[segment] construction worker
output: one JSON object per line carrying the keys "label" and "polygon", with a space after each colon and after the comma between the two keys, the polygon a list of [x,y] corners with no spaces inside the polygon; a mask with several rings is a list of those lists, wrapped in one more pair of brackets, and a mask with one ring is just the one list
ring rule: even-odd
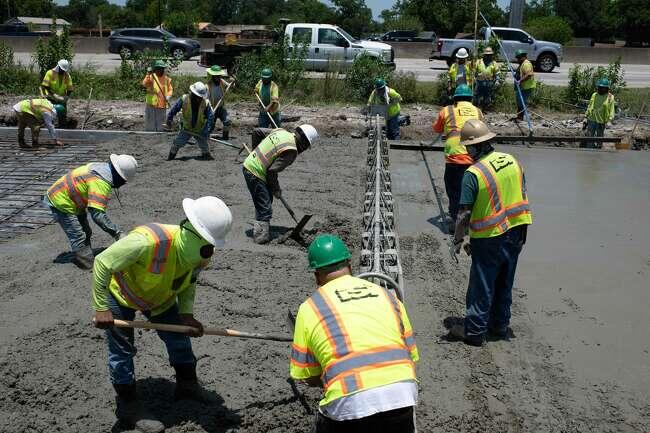
{"label": "construction worker", "polygon": [[458,219],[453,242],[454,254],[460,253],[468,227],[472,262],[466,299],[466,316],[463,325],[452,326],[449,337],[462,340],[469,345],[481,346],[488,333],[496,338],[508,339],[510,333],[509,326],[512,297],[512,287],[519,255],[526,240],[527,226],[533,223],[527,195],[523,168],[512,155],[495,151],[490,142],[495,136],[481,120],[470,119],[466,122],[461,131],[461,144],[465,146],[475,162],[464,174]]}
{"label": "construction worker", "polygon": [[226,90],[233,84],[225,79],[228,75],[220,66],[214,65],[211,67],[206,69],[208,81],[207,83],[210,106],[214,114],[215,119],[210,134],[213,131],[216,124],[216,119],[219,119],[223,123],[222,136],[222,140],[229,140],[229,130],[231,125],[231,121],[228,115],[228,112],[225,107],[225,99],[224,101]]}
{"label": "construction worker", "polygon": [[[515,92],[518,110],[517,115],[517,120],[524,120],[524,107],[528,105],[528,101],[533,92],[536,87],[536,82],[534,72],[534,68],[531,62],[527,58],[527,52],[522,49],[518,49],[516,52],[516,58],[519,65],[515,73]],[[521,98],[516,88],[519,87],[521,91]]]}
{"label": "construction worker", "polygon": [[[606,78],[597,80],[597,91],[592,94],[585,116],[585,120],[587,132],[587,136],[592,137],[603,137],[606,125],[614,120],[615,112],[615,100],[613,95],[609,92],[610,86],[610,81]],[[603,143],[590,142],[586,142],[580,147],[601,148]]]}
{"label": "construction worker", "polygon": [[[39,146],[39,141],[40,129],[44,124],[48,130],[50,137],[55,141],[57,145],[62,146],[63,142],[58,137],[55,125],[58,115],[64,108],[61,104],[54,105],[48,100],[44,98],[26,99],[16,104],[12,107],[15,113],[17,119],[18,137],[18,143],[20,148],[31,148]],[[25,139],[25,129],[29,126],[31,133],[31,146],[27,145]]]}
{"label": "construction worker", "polygon": [[165,74],[166,64],[161,60],[156,60],[153,65],[153,69],[148,69],[145,77],[142,82],[142,86],[146,89],[145,105],[145,131],[163,131],[167,112],[173,92],[172,81],[170,77]]}
{"label": "construction worker", "polygon": [[182,204],[186,218],[177,225],[152,223],[137,227],[97,256],[93,271],[93,292],[94,326],[104,329],[108,345],[108,361],[111,382],[116,392],[117,418],[127,428],[135,427],[144,432],[163,431],[165,425],[143,413],[137,401],[135,372],[133,360],[136,353],[133,328],[113,328],[114,319],[133,320],[137,311],[141,311],[151,322],[186,325],[196,329],[187,335],[170,332],[158,331],[158,336],[165,343],[170,363],[176,374],[175,399],[204,400],[196,373],[196,361],[188,335],[194,337],[202,336],[203,326],[193,315],[197,276],[208,265],[215,249],[223,247],[232,222],[231,211],[223,201],[216,197],[206,196],[196,200],[185,198]]}
{"label": "construction worker", "polygon": [[381,78],[375,78],[375,89],[370,94],[367,104],[367,110],[372,105],[387,105],[386,120],[387,138],[391,140],[396,140],[400,139],[400,129],[403,119],[400,115],[401,111],[400,103],[402,99],[401,95],[394,89],[387,86],[385,79]]}
{"label": "construction worker", "polygon": [[336,236],[326,234],[317,236],[308,248],[309,267],[314,270],[317,289],[300,307],[297,313],[290,362],[290,377],[310,386],[323,387],[325,397],[320,401],[315,433],[344,433],[361,432],[406,433],[415,432],[414,413],[418,393],[415,369],[419,356],[410,322],[403,304],[391,292],[380,286],[351,275],[350,252],[344,243]]}
{"label": "construction worker", "polygon": [[40,95],[56,105],[60,105],[62,109],[58,109],[58,126],[61,127],[66,124],[67,106],[68,101],[73,89],[73,85],[71,77],[69,73],[70,63],[67,59],[61,59],[54,68],[47,71],[40,85]]}
{"label": "construction worker", "polygon": [[74,263],[84,269],[91,269],[93,260],[93,252],[91,246],[91,238],[92,232],[87,217],[87,211],[98,226],[116,240],[122,236],[122,230],[110,220],[106,212],[108,204],[109,196],[113,188],[118,189],[134,177],[137,166],[137,162],[133,156],[111,154],[109,162],[105,163],[94,162],[86,164],[70,171],[60,178],[48,189],[42,201],[51,211],[55,220],[60,224],[70,243],[72,251],[75,255]]}
{"label": "construction worker", "polygon": [[494,88],[499,72],[499,64],[493,59],[494,53],[491,47],[487,47],[483,52],[482,58],[478,60],[476,67],[477,78],[476,87],[476,104],[483,109],[487,108],[492,102],[492,96]]}
{"label": "construction worker", "polygon": [[[255,86],[255,94],[258,95],[261,100],[264,107],[260,106],[260,110],[258,118],[258,127],[265,128],[274,127],[273,122],[275,122],[275,126],[280,127],[281,125],[281,117],[279,99],[279,89],[276,83],[272,79],[273,74],[271,69],[265,67],[261,72],[261,78]],[[273,119],[272,123],[269,117],[269,115]]]}
{"label": "construction worker", "polygon": [[472,64],[467,62],[469,55],[465,48],[460,48],[456,54],[456,62],[451,65],[448,71],[448,95],[452,95],[456,87],[462,84],[467,84],[471,89],[473,81],[473,69]]}
{"label": "construction worker", "polygon": [[210,153],[208,143],[209,134],[213,126],[214,116],[207,99],[208,95],[208,90],[206,85],[201,82],[196,82],[190,86],[190,93],[184,95],[176,101],[167,114],[167,128],[171,129],[174,116],[180,111],[182,111],[182,118],[181,129],[172,143],[167,160],[173,160],[176,156],[178,150],[184,146],[193,136],[201,150],[200,160],[210,160],[214,159]]}
{"label": "construction worker", "polygon": [[454,95],[454,104],[447,106],[440,111],[433,127],[434,132],[445,135],[445,163],[444,181],[449,204],[449,209],[448,233],[453,233],[455,229],[461,190],[462,179],[466,169],[474,162],[468,153],[466,148],[460,142],[460,132],[465,122],[471,119],[483,119],[482,111],[472,104],[472,92],[470,87],[464,83],[456,87]]}
{"label": "construction worker", "polygon": [[278,179],[278,174],[293,163],[298,155],[308,149],[318,138],[318,133],[314,127],[308,124],[304,124],[297,127],[294,134],[282,128],[261,130],[259,128],[253,132],[253,150],[244,161],[242,171],[254,204],[256,220],[253,229],[253,241],[258,244],[264,244],[270,242],[270,221],[272,217],[272,207],[273,197],[280,199],[282,194]]}

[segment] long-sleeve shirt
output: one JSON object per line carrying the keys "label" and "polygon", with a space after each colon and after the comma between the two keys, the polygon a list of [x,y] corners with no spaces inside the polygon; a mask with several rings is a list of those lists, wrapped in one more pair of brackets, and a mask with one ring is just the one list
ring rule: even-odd
{"label": "long-sleeve shirt", "polygon": [[[202,130],[201,135],[207,138],[212,128],[212,124],[214,123],[214,114],[208,103],[206,106],[204,113],[206,120],[206,122]],[[167,123],[171,124],[175,115],[182,110],[183,103],[182,98],[179,98],[171,107],[168,112],[167,117]],[[198,117],[198,111],[194,110],[192,112],[192,119],[191,121],[192,125],[196,124]]]}
{"label": "long-sleeve shirt", "polygon": [[[47,129],[50,136],[53,140],[57,140],[58,136],[56,130],[54,126],[54,118],[53,114],[47,111],[43,111],[42,115],[44,123]],[[13,106],[13,110],[17,113],[23,112],[20,107],[21,103],[18,103]]]}
{"label": "long-sleeve shirt", "polygon": [[604,94],[602,95],[597,92],[594,92],[591,97],[586,113],[587,119],[600,124],[605,124],[608,122],[613,120],[615,115],[615,103],[614,96],[610,93]]}

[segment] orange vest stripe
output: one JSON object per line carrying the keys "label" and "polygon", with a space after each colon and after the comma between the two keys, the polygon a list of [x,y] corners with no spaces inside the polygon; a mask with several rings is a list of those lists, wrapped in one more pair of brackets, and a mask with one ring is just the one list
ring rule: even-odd
{"label": "orange vest stripe", "polygon": [[168,233],[164,227],[158,224],[152,223],[140,227],[146,228],[154,238],[155,242],[154,253],[152,261],[149,267],[149,272],[156,274],[160,274],[163,272],[171,246],[173,238],[171,234]]}
{"label": "orange vest stripe", "polygon": [[[474,166],[476,167],[481,175],[488,190],[490,203],[494,214],[497,215],[501,214],[502,210],[500,192],[496,181],[491,172],[482,162],[478,161]],[[498,223],[492,226],[500,225],[499,230],[504,233],[507,229],[507,225],[504,218]],[[474,229],[474,222],[470,223],[473,231]]]}
{"label": "orange vest stripe", "polygon": [[448,105],[450,106],[447,106],[447,114],[449,121],[450,131],[447,136],[448,137],[460,136],[460,131],[458,130],[457,123],[455,115],[454,108],[452,105]]}
{"label": "orange vest stripe", "polygon": [[127,285],[121,272],[118,272],[113,274],[118,285],[120,289],[120,293],[126,298],[134,304],[138,306],[141,310],[146,311],[150,310],[151,306],[145,301],[137,296]]}
{"label": "orange vest stripe", "polygon": [[297,366],[301,368],[316,367],[320,366],[319,362],[316,359],[312,353],[306,348],[297,345],[293,342],[291,350],[291,362]]}

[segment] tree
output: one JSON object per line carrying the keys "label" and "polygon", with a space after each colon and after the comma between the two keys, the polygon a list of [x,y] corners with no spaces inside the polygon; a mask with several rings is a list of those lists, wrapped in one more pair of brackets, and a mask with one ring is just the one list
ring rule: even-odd
{"label": "tree", "polygon": [[[616,0],[594,0],[586,1],[564,0],[556,0],[556,14],[566,19],[577,37],[590,37],[600,40],[609,40],[613,38],[618,25],[618,14],[616,8]],[[638,4],[642,5],[639,9],[647,9],[647,1],[640,0]],[[634,13],[639,12],[635,9]]]}
{"label": "tree", "polygon": [[383,27],[382,25],[384,31],[399,30],[413,30],[419,33],[424,30],[424,26],[419,18],[417,17],[406,15],[399,15],[392,13],[383,14],[386,10],[382,11]]}
{"label": "tree", "polygon": [[372,17],[372,12],[370,8],[366,6],[365,0],[332,0],[333,5],[335,6],[337,19],[337,24],[354,36],[358,36],[367,33],[371,30],[373,22]]}
{"label": "tree", "polygon": [[644,43],[650,43],[650,11],[647,0],[618,0],[618,15],[620,18],[620,33],[626,40],[626,44],[630,46],[635,46]]}
{"label": "tree", "polygon": [[544,16],[527,21],[524,29],[538,39],[565,44],[573,38],[573,31],[565,18],[554,16]]}

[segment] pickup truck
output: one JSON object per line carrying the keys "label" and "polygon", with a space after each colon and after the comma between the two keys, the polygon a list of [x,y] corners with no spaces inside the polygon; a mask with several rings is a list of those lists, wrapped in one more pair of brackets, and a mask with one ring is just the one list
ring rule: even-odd
{"label": "pickup truck", "polygon": [[[536,70],[542,72],[552,72],[555,67],[559,67],[562,60],[562,46],[557,43],[536,40],[526,32],[518,28],[492,27],[491,29],[501,41],[510,62],[516,62],[515,52],[519,49],[524,49],[528,54],[528,58],[533,64]],[[433,41],[432,53],[429,60],[445,60],[449,66],[454,62],[456,52],[461,48],[466,48],[468,52],[472,52],[474,45],[474,38],[473,34],[461,39],[450,39],[438,38]],[[480,28],[477,40],[488,42],[493,35],[489,28]]]}
{"label": "pickup truck", "polygon": [[[350,35],[338,26],[326,24],[292,23],[285,25],[283,34],[276,35],[276,41],[281,35],[287,38],[289,46],[293,48],[306,46],[307,51],[305,59],[306,69],[312,71],[325,71],[331,66],[331,62],[338,62],[341,69],[346,69],[359,56],[364,53],[375,57],[388,66],[395,68],[394,51],[390,45],[383,43],[357,39]],[[258,52],[263,48],[269,46],[269,41],[262,41],[255,44],[241,42],[229,45],[224,42],[215,43],[214,50],[201,52],[200,66],[209,67],[215,64],[229,69],[238,57],[247,52]]]}

